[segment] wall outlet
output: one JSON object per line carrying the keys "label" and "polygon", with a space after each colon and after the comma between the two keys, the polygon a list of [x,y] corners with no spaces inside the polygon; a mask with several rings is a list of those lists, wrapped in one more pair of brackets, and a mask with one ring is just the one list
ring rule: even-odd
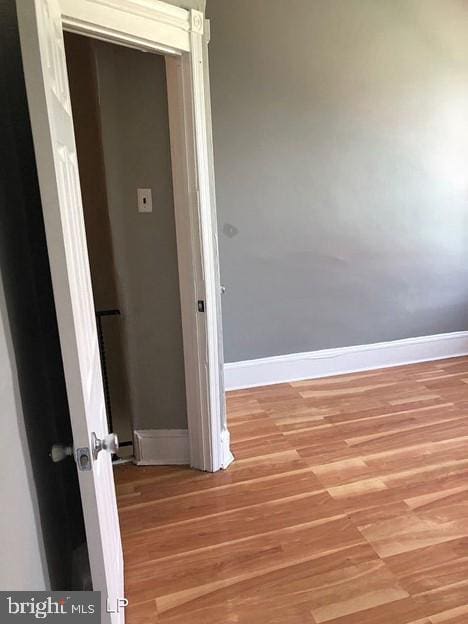
{"label": "wall outlet", "polygon": [[152,213],[152,192],[151,188],[137,188],[137,197],[138,211],[141,213]]}

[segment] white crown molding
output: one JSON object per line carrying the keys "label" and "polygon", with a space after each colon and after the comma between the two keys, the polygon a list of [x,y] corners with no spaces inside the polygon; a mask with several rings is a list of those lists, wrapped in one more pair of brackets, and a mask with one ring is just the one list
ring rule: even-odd
{"label": "white crown molding", "polygon": [[[182,51],[190,51],[190,42],[189,37],[195,18],[191,15],[191,11],[157,0],[59,0],[62,17],[62,22],[65,29],[79,34],[88,35],[107,41],[114,42],[118,40],[122,44],[147,50],[154,50],[169,54],[178,54]],[[123,33],[121,26],[123,20],[126,24],[126,29]]]}
{"label": "white crown molding", "polygon": [[226,390],[232,390],[323,377],[447,358],[468,355],[468,331],[461,331],[371,344],[329,349],[235,362],[225,364],[225,376]]}
{"label": "white crown molding", "polygon": [[145,429],[145,430],[134,430],[135,462],[138,465],[190,465],[190,460],[189,434],[187,429],[177,430],[167,430]]}
{"label": "white crown molding", "polygon": [[[189,27],[188,10],[159,0],[84,0],[89,4],[100,5],[111,8],[126,14],[142,16],[153,21],[164,23],[168,25],[188,31]],[[66,6],[66,0],[60,0],[61,6]],[[76,5],[76,0],[68,0],[73,1]]]}

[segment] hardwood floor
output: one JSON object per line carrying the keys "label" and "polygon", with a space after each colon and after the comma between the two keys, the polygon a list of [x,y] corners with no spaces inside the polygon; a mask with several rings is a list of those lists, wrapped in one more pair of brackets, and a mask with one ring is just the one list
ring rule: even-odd
{"label": "hardwood floor", "polygon": [[468,623],[468,357],[344,376],[232,392],[227,397],[230,430],[236,462],[226,471],[212,475],[183,468],[122,466],[115,470],[126,567],[126,594],[129,601],[127,624],[159,623],[180,624],[464,624]]}

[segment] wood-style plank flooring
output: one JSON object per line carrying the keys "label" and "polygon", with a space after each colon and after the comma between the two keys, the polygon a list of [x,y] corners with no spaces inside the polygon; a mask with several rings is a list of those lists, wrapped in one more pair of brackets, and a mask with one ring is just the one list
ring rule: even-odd
{"label": "wood-style plank flooring", "polygon": [[212,475],[183,468],[122,466],[115,470],[126,567],[126,595],[130,602],[127,624],[159,623],[170,624],[444,624],[468,624],[468,357],[448,360],[323,379],[231,392],[227,399],[232,444],[236,462],[226,471]]}

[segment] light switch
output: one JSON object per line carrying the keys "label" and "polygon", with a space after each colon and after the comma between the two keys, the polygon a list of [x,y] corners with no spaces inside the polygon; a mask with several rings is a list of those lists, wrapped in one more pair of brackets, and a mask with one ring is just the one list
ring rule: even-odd
{"label": "light switch", "polygon": [[141,213],[152,213],[152,192],[151,188],[137,188],[137,195],[138,211]]}

